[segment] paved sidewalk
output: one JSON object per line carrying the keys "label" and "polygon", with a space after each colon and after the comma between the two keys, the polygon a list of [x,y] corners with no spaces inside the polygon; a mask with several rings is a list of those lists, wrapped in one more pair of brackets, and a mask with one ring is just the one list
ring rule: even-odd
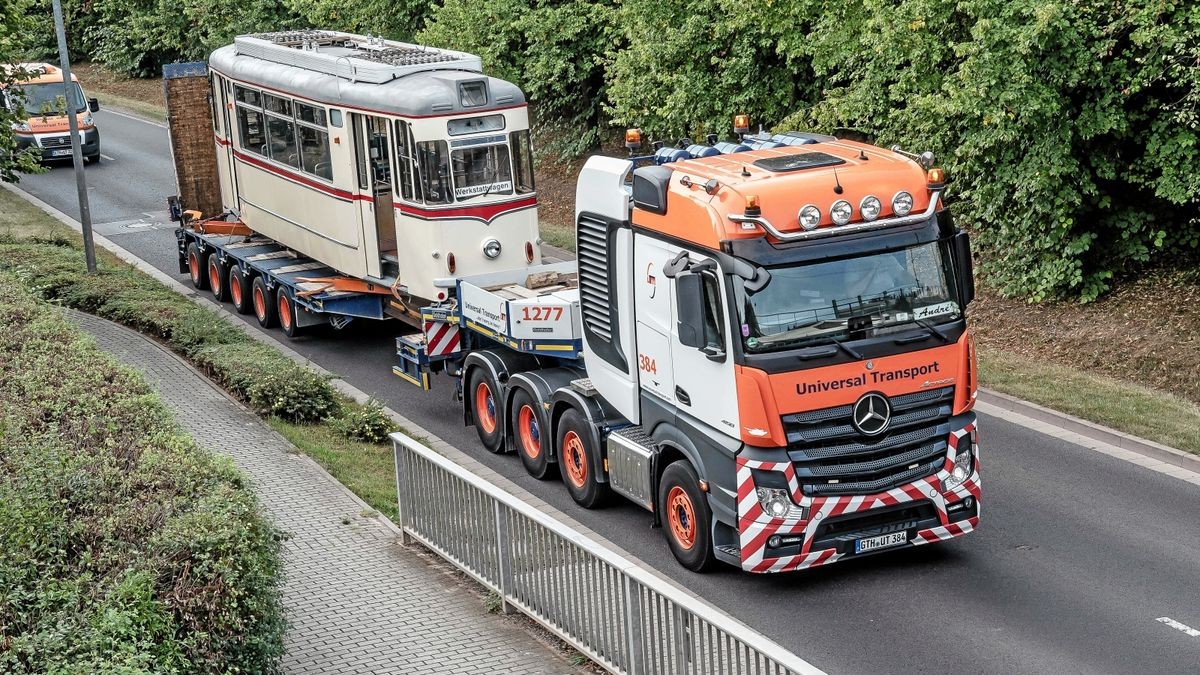
{"label": "paved sidewalk", "polygon": [[286,579],[283,598],[289,623],[283,667],[287,673],[554,673],[579,672],[510,619],[486,612],[478,596],[395,541],[393,533],[375,518],[364,517],[362,507],[344,489],[253,414],[229,398],[178,356],[134,331],[90,315],[70,311],[70,317],[119,360],[143,372],[182,425],[202,446],[230,456],[253,480],[261,500],[281,528],[293,534],[285,546]]}

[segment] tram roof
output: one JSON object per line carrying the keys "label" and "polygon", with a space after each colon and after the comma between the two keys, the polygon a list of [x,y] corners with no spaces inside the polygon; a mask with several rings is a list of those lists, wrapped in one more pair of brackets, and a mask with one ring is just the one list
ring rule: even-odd
{"label": "tram roof", "polygon": [[[525,104],[525,96],[515,84],[482,74],[478,57],[465,53],[394,42],[352,34],[312,31],[324,41],[308,39],[286,42],[279,37],[294,34],[263,34],[237,37],[234,44],[219,48],[210,55],[209,64],[215,70],[237,81],[333,105],[340,105],[402,116],[442,116],[482,112]],[[481,105],[463,106],[463,84],[486,82],[487,101]],[[379,58],[396,54],[395,58]]]}

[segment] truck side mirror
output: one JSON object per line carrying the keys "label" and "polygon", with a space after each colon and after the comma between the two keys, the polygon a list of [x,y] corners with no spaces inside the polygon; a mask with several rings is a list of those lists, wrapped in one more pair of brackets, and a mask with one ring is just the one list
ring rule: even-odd
{"label": "truck side mirror", "polygon": [[968,232],[960,231],[953,236],[953,251],[957,273],[957,280],[960,303],[964,307],[975,298],[975,287],[973,273],[973,265]]}
{"label": "truck side mirror", "polygon": [[99,102],[97,98],[88,98],[88,105],[90,112],[99,112],[100,108]]}
{"label": "truck side mirror", "polygon": [[682,273],[675,276],[677,321],[677,332],[680,343],[685,346],[699,349],[705,347],[704,293],[701,275],[693,273]]}

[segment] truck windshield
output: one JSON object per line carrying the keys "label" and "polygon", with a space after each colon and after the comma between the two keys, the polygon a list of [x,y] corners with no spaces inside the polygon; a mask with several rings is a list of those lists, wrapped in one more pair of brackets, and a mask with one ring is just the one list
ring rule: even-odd
{"label": "truck windshield", "polygon": [[[29,84],[14,87],[14,103],[23,105],[26,117],[43,116],[59,116],[65,114],[67,108],[64,85],[60,81],[55,83]],[[87,112],[88,107],[82,91],[78,83],[72,82],[71,87],[71,93],[72,103],[77,113]]]}
{"label": "truck windshield", "polygon": [[937,324],[961,317],[949,252],[945,244],[932,242],[901,250],[799,266],[770,268],[771,278],[766,287],[755,293],[748,294],[743,309],[741,330],[747,353],[759,353],[859,339],[910,329],[913,324]]}

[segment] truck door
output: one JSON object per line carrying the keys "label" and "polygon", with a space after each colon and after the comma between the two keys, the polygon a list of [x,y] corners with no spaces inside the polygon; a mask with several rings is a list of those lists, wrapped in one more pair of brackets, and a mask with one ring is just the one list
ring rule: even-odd
{"label": "truck door", "polygon": [[381,277],[381,251],[396,249],[395,226],[392,187],[391,138],[388,119],[355,113],[353,117],[353,126],[359,185],[359,207],[367,275]]}
{"label": "truck door", "polygon": [[[698,253],[689,253],[691,265],[671,280],[672,318],[671,352],[675,386],[673,391],[678,417],[689,423],[705,425],[729,436],[739,437],[738,404],[734,372],[734,364],[728,318],[730,309],[725,293],[723,274],[715,262]],[[682,333],[688,329],[680,324],[681,314],[686,321],[689,317],[699,317],[693,322],[694,334],[689,337]]]}

